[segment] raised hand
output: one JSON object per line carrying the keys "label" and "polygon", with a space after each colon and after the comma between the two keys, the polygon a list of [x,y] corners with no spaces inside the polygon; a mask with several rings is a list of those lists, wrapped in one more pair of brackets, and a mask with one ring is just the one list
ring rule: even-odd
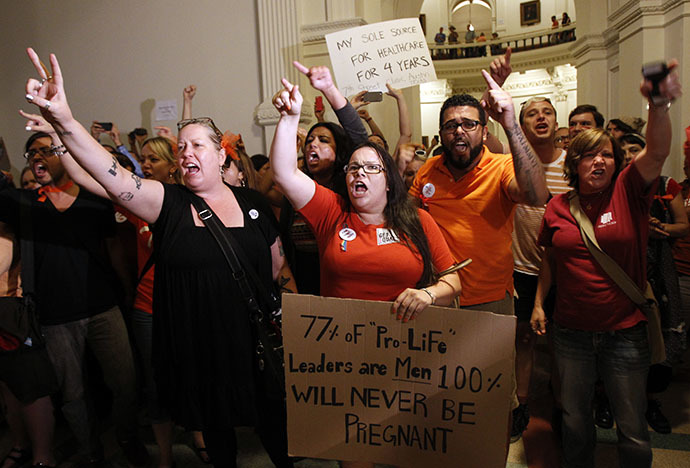
{"label": "raised hand", "polygon": [[283,78],[281,82],[285,88],[276,93],[273,98],[272,101],[281,116],[298,116],[300,115],[303,99],[301,94],[300,94],[298,85],[291,84],[287,79]]}
{"label": "raised hand", "polygon": [[351,98],[350,101],[351,105],[357,110],[361,109],[360,108],[369,104],[369,102],[363,100],[363,96],[368,92],[366,90],[362,90]]}
{"label": "raised hand", "polygon": [[334,88],[335,86],[333,82],[329,68],[324,66],[320,66],[308,68],[294,60],[293,64],[297,70],[309,78],[312,87],[322,92],[327,92],[330,88]]}
{"label": "raised hand", "polygon": [[481,104],[490,117],[499,122],[504,127],[512,124],[515,120],[514,108],[512,98],[509,93],[503,90],[491,76],[491,75],[482,69],[482,75],[487,83],[488,89],[482,99]]}
{"label": "raised hand", "polygon": [[91,126],[90,129],[90,133],[93,138],[97,140],[98,140],[101,134],[105,132],[105,131],[100,125],[97,121],[93,121]]}
{"label": "raised hand", "polygon": [[197,90],[196,86],[192,84],[188,86],[183,89],[183,99],[187,101],[192,101],[195,95]]}
{"label": "raised hand", "polygon": [[394,88],[388,83],[386,83],[386,88],[387,86],[388,92],[387,91],[386,94],[396,99],[397,100],[404,99],[403,93],[401,89],[395,88]]}
{"label": "raised hand", "polygon": [[24,110],[19,110],[19,114],[27,120],[25,128],[28,131],[34,132],[55,133],[55,131],[51,124],[46,121],[41,115],[37,114],[33,114],[22,111]]}
{"label": "raised hand", "polygon": [[512,68],[510,64],[510,59],[512,54],[512,50],[509,46],[506,50],[505,54],[494,59],[490,65],[491,76],[498,85],[499,87],[503,85],[508,77],[512,73]]}
{"label": "raised hand", "polygon": [[37,72],[40,79],[28,78],[25,89],[27,101],[37,106],[40,110],[42,116],[50,123],[54,125],[59,122],[64,122],[73,118],[67,102],[64,90],[62,74],[55,54],[50,54],[51,73],[46,69],[41,62],[38,56],[32,48],[28,48],[27,53]]}
{"label": "raised hand", "polygon": [[[659,82],[658,90],[661,97],[667,99],[670,103],[682,95],[682,88],[677,75],[674,70],[679,64],[676,59],[672,59],[666,64],[669,71],[667,76]],[[643,79],[640,86],[641,94],[651,102],[651,94],[653,87],[653,85],[651,81]]]}
{"label": "raised hand", "polygon": [[370,117],[370,115],[366,109],[360,108],[362,109],[358,109],[357,112],[361,119],[368,120]]}
{"label": "raised hand", "polygon": [[106,132],[115,144],[115,146],[121,146],[122,144],[120,137],[120,133],[118,127],[113,121],[112,125],[111,130]]}

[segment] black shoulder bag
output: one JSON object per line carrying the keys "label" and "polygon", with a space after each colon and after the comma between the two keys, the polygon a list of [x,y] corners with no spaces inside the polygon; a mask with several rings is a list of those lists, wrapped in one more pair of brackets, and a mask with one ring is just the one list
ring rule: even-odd
{"label": "black shoulder bag", "polygon": [[[239,257],[243,256],[242,250],[236,247],[235,240],[212,210],[202,198],[193,194],[192,202],[199,216],[214,237],[231,269],[233,277],[238,283],[241,293],[249,311],[249,319],[254,331],[254,337],[256,342],[255,355],[264,390],[267,396],[274,399],[285,399],[285,393],[284,354],[280,324],[282,310],[279,297],[267,289],[248,261],[244,260],[244,269]],[[251,279],[259,293],[262,300],[258,300],[248,280],[247,273]]]}
{"label": "black shoulder bag", "polygon": [[33,295],[34,291],[34,266],[33,230],[30,218],[30,202],[24,192],[20,192],[20,231],[18,235],[20,242],[21,273],[23,297],[0,297],[0,329],[18,340],[19,346],[14,349],[0,349],[0,353],[5,353],[32,347],[37,347],[44,344],[38,321]]}

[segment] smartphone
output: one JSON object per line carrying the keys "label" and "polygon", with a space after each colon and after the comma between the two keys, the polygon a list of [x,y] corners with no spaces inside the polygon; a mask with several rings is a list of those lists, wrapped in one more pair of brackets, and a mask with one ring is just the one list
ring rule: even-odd
{"label": "smartphone", "polygon": [[651,94],[652,102],[656,105],[661,105],[666,103],[667,99],[659,95],[659,82],[665,78],[668,74],[669,70],[665,62],[658,61],[660,62],[653,62],[643,65],[642,69],[642,73],[645,79],[651,81],[653,86]]}
{"label": "smartphone", "polygon": [[317,96],[315,99],[315,111],[320,112],[324,110],[323,97],[321,96]]}
{"label": "smartphone", "polygon": [[383,93],[380,91],[369,91],[363,95],[362,100],[368,102],[378,102],[382,101],[383,97]]}
{"label": "smartphone", "polygon": [[112,129],[112,122],[98,122],[98,125],[102,127],[104,131],[111,131]]}
{"label": "smartphone", "polygon": [[141,136],[146,135],[148,134],[147,129],[143,128],[135,128],[133,131],[134,134],[137,135]]}

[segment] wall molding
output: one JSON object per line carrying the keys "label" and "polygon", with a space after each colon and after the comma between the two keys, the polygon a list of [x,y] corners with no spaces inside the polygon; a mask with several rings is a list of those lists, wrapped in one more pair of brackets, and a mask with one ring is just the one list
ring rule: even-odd
{"label": "wall molding", "polygon": [[325,40],[325,35],[342,30],[353,28],[368,24],[364,19],[360,17],[349,19],[339,20],[307,25],[303,25],[300,29],[300,33],[302,42],[312,42]]}

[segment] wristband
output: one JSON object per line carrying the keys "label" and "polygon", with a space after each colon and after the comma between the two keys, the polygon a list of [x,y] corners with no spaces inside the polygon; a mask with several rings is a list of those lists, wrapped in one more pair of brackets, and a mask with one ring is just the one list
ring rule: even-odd
{"label": "wristband", "polygon": [[435,295],[426,288],[422,288],[421,290],[427,293],[431,299],[431,305],[434,305],[436,301],[436,299]]}
{"label": "wristband", "polygon": [[64,145],[56,146],[51,144],[50,147],[50,151],[51,151],[53,155],[58,156],[58,157],[63,155],[67,152],[65,147]]}

